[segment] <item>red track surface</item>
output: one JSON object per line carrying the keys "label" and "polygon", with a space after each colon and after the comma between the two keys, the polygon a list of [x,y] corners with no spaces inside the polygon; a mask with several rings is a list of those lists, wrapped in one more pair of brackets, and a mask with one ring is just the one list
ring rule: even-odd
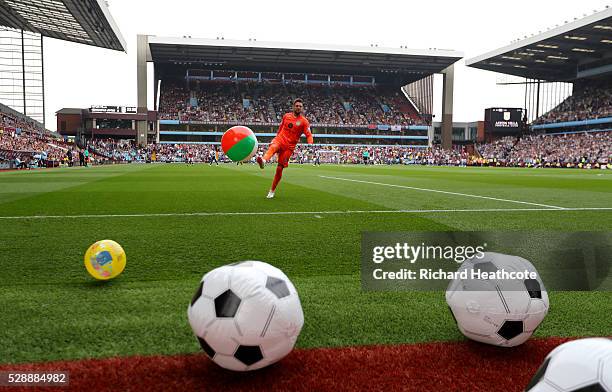
{"label": "red track surface", "polygon": [[[513,348],[499,348],[472,342],[382,346],[296,350],[280,362],[268,368],[248,373],[235,373],[221,369],[202,354],[167,356],[131,357],[16,365],[0,365],[0,370],[61,370],[70,372],[70,389],[86,391],[116,390],[123,391],[171,391],[188,390],[211,391],[395,391],[522,391],[548,352],[569,339],[552,338],[548,339],[534,339],[521,346]],[[45,389],[58,391],[58,387]]]}

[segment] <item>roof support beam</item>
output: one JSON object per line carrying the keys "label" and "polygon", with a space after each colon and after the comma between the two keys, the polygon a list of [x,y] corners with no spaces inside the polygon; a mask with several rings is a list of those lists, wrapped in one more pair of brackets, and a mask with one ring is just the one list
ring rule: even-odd
{"label": "roof support beam", "polygon": [[450,65],[449,67],[442,71],[443,79],[442,115],[441,134],[441,143],[443,149],[452,149],[453,108],[454,73],[454,65]]}
{"label": "roof support beam", "polygon": [[[148,37],[145,35],[137,35],[137,61],[136,65],[137,69],[137,113],[148,113],[147,88],[148,75],[147,74],[147,63],[148,41]],[[143,146],[147,144],[147,137],[148,129],[146,120],[142,121],[138,120],[136,125],[137,133],[137,141],[138,145]]]}

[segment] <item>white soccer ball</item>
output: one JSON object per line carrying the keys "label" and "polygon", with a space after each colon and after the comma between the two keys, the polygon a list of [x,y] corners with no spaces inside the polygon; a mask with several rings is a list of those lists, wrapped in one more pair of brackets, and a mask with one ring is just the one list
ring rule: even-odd
{"label": "white soccer ball", "polygon": [[589,338],[567,342],[559,346],[550,352],[526,388],[527,392],[577,392],[582,391],[605,392],[612,392],[612,340],[605,338]]}
{"label": "white soccer ball", "polygon": [[[446,290],[446,300],[459,329],[465,336],[473,340],[499,346],[511,347],[519,345],[528,340],[543,320],[549,310],[549,300],[545,287],[538,274],[536,279],[515,280],[481,279],[453,279]],[[520,257],[490,252],[486,252],[481,259],[475,257],[462,263],[459,270],[493,272],[500,270],[519,272],[526,271],[538,273],[534,266],[528,261]]]}
{"label": "white soccer ball", "polygon": [[304,322],[303,312],[298,294],[294,286],[287,276],[279,269],[261,261],[244,261],[217,268],[204,275],[188,309],[189,322],[203,350],[212,360],[223,368],[239,371],[246,371],[262,368],[283,358],[293,349]]}

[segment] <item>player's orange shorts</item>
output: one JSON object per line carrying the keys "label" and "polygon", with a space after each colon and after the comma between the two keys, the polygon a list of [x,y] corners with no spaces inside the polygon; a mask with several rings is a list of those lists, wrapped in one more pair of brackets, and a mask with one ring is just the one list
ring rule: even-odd
{"label": "player's orange shorts", "polygon": [[285,168],[289,166],[289,161],[294,151],[294,150],[285,146],[281,146],[278,150],[278,164],[282,166]]}
{"label": "player's orange shorts", "polygon": [[279,143],[273,141],[270,146],[264,158],[268,159],[272,157],[267,157],[268,154],[272,155],[276,153],[278,156],[278,164],[284,168],[288,167],[290,158],[294,152],[294,148],[292,148],[284,144]]}

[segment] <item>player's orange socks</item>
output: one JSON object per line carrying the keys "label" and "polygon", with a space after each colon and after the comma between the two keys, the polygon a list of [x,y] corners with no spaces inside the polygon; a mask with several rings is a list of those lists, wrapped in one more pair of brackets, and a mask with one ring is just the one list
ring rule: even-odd
{"label": "player's orange socks", "polygon": [[269,148],[264,155],[263,158],[265,161],[269,161],[272,157],[278,150],[278,146],[275,144],[271,144]]}
{"label": "player's orange socks", "polygon": [[283,166],[279,165],[278,164],[272,184],[271,191],[274,192],[278,184],[282,177],[283,169],[284,169]]}

